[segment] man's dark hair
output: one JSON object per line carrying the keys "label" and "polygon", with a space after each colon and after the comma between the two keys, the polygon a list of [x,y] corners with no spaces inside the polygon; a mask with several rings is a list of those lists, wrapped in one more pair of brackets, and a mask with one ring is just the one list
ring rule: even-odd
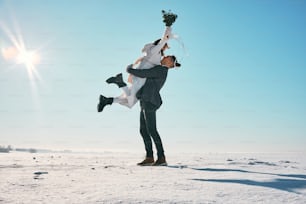
{"label": "man's dark hair", "polygon": [[173,55],[169,56],[171,57],[174,63],[175,68],[176,67],[180,67],[181,65],[182,64],[178,63],[176,57]]}

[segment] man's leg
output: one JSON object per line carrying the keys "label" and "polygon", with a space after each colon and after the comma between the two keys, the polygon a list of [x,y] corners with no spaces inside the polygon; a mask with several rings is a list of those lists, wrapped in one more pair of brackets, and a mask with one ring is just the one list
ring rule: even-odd
{"label": "man's leg", "polygon": [[164,152],[164,151],[161,139],[156,127],[156,110],[154,107],[152,108],[149,106],[144,109],[144,116],[148,133],[152,137],[156,147],[157,151],[158,159],[163,158],[165,157]]}
{"label": "man's leg", "polygon": [[146,157],[153,157],[152,142],[151,138],[147,130],[146,122],[144,113],[144,109],[141,108],[140,117],[140,132],[144,142],[146,153]]}
{"label": "man's leg", "polygon": [[151,138],[147,131],[144,115],[143,109],[141,107],[140,118],[140,132],[143,138],[144,143],[146,151],[146,158],[141,162],[136,165],[145,166],[150,166],[154,164],[153,152],[152,147],[152,143]]}

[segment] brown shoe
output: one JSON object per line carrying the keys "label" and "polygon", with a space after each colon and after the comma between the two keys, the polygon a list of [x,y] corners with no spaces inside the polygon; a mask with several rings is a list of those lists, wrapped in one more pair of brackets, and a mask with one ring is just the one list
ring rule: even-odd
{"label": "brown shoe", "polygon": [[154,158],[152,157],[146,157],[143,161],[137,164],[137,165],[142,166],[152,166],[154,162]]}
{"label": "brown shoe", "polygon": [[167,166],[167,163],[165,157],[161,157],[160,159],[159,157],[153,165],[154,166]]}

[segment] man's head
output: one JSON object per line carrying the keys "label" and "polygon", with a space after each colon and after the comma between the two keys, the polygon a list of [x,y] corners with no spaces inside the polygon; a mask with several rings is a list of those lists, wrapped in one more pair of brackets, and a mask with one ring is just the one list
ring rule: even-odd
{"label": "man's head", "polygon": [[177,60],[175,56],[171,55],[163,57],[163,59],[161,61],[161,65],[168,67],[168,68],[179,67],[181,66],[181,64],[177,62]]}

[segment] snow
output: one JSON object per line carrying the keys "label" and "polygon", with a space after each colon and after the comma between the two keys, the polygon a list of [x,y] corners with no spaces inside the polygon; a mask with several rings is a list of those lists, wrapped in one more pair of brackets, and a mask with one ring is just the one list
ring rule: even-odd
{"label": "snow", "polygon": [[143,159],[143,155],[129,152],[75,153],[32,153],[12,152],[0,154],[0,203],[6,204],[13,203],[87,203],[185,203],[267,203],[271,204],[288,203],[306,203],[306,163],[305,154],[299,153],[175,153],[167,154],[168,167],[140,167],[135,164]]}

